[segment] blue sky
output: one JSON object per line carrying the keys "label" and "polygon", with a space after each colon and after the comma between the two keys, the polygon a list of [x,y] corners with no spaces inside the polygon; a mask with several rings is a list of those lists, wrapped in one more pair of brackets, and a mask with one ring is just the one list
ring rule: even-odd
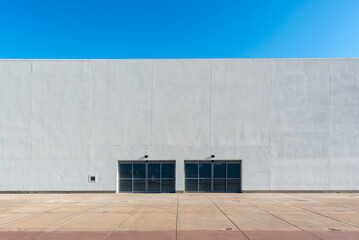
{"label": "blue sky", "polygon": [[359,0],[215,0],[125,0],[0,0],[0,58],[248,58],[343,57],[359,57]]}

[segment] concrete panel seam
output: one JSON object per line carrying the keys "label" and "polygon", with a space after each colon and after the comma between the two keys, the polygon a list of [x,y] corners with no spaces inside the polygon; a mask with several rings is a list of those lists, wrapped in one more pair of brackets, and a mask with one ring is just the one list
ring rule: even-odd
{"label": "concrete panel seam", "polygon": [[269,94],[268,109],[269,133],[269,152],[270,156],[269,165],[269,186],[271,190],[272,188],[272,163],[273,159],[272,154],[272,147],[271,143],[272,137],[272,118],[271,120],[272,114],[271,110],[272,108],[272,67],[272,60],[269,60]]}
{"label": "concrete panel seam", "polygon": [[212,84],[213,68],[213,59],[211,59],[210,77],[209,96],[209,127],[209,145],[212,145],[211,138],[212,140]]}
{"label": "concrete panel seam", "polygon": [[[90,62],[90,77],[89,102],[89,126],[88,143],[88,147],[87,151],[89,155],[88,158],[88,173],[90,172],[91,168],[91,160],[90,147],[92,136],[92,91],[94,79],[92,69],[92,65]],[[88,186],[88,190],[90,190],[90,184],[88,181],[87,186]]]}
{"label": "concrete panel seam", "polygon": [[329,125],[328,148],[328,152],[329,170],[329,190],[331,190],[331,141],[332,123],[332,69],[331,64],[332,63],[328,62],[329,72],[329,83],[330,87],[329,94]]}
{"label": "concrete panel seam", "polygon": [[33,62],[31,62],[31,68],[30,85],[30,129],[31,153],[31,157],[29,166],[30,166],[29,182],[29,186],[28,190],[32,189],[32,176],[33,152],[33,140],[32,127],[33,119],[32,121],[33,105],[33,68]]}
{"label": "concrete panel seam", "polygon": [[151,97],[150,106],[151,120],[150,120],[151,122],[150,127],[151,125],[150,133],[151,145],[150,143],[151,147],[153,143],[153,137],[152,133],[153,129],[153,95],[154,79],[154,61],[152,58],[152,63],[151,70],[152,68],[151,79]]}

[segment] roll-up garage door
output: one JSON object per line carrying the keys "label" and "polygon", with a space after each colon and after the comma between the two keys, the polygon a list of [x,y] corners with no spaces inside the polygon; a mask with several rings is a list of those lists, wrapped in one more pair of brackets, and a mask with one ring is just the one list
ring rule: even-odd
{"label": "roll-up garage door", "polygon": [[143,161],[120,161],[118,165],[119,185],[119,192],[166,192],[171,193],[175,192],[175,161],[151,161],[147,162]]}
{"label": "roll-up garage door", "polygon": [[185,191],[188,192],[241,192],[241,161],[215,161],[211,162],[203,161],[185,161]]}

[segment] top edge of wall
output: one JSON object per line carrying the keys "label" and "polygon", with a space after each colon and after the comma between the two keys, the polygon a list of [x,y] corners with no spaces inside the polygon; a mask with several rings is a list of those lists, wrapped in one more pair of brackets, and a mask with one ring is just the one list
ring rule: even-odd
{"label": "top edge of wall", "polygon": [[322,60],[359,60],[359,58],[153,58],[155,59],[149,58],[132,58],[120,59],[112,58],[104,59],[98,58],[100,59],[0,59],[0,62],[5,61],[65,61],[70,62],[72,61],[76,62],[80,61],[81,62],[92,61],[111,60],[116,61],[137,60],[262,60],[281,61],[285,60],[286,61],[295,61]]}

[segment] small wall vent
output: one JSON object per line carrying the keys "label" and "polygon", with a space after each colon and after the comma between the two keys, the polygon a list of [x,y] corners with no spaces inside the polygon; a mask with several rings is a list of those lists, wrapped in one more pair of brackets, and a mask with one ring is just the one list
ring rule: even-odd
{"label": "small wall vent", "polygon": [[91,183],[96,183],[97,179],[96,175],[89,175],[88,178],[88,182]]}

